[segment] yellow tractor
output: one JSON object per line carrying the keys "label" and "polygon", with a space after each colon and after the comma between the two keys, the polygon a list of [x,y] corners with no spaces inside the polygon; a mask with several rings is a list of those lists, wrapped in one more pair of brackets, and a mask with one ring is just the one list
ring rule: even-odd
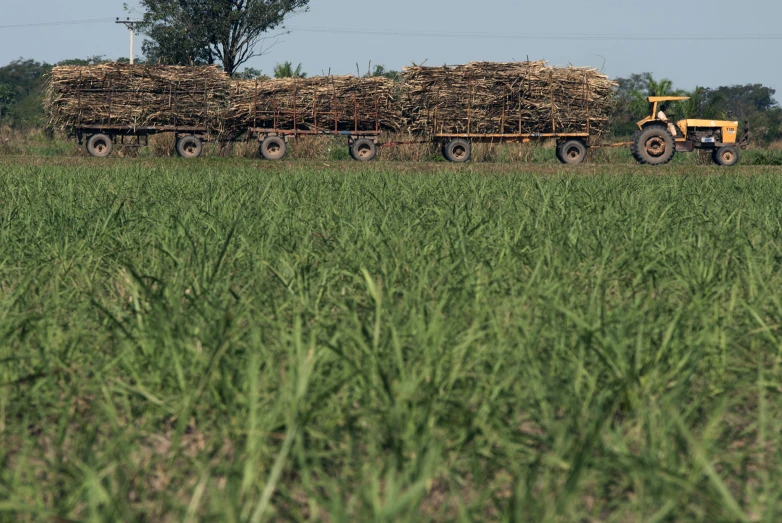
{"label": "yellow tractor", "polygon": [[651,108],[651,115],[637,123],[639,129],[633,136],[630,147],[634,157],[640,164],[661,165],[670,162],[676,152],[691,152],[696,149],[711,150],[714,163],[723,166],[731,166],[737,163],[740,149],[746,148],[749,142],[749,129],[745,121],[744,134],[738,139],[738,122],[701,119],[684,119],[677,122],[662,120],[658,108],[669,102],[686,101],[690,97],[674,96],[654,96],[646,98]]}

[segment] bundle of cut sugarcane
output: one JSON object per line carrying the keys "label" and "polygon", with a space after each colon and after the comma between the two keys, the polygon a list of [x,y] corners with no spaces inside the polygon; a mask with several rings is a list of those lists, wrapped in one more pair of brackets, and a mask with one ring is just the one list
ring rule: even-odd
{"label": "bundle of cut sugarcane", "polygon": [[459,133],[484,134],[587,133],[597,137],[606,131],[612,108],[612,91],[615,84],[606,76],[591,68],[563,67],[548,67],[544,61],[507,63],[477,62],[465,65],[434,67],[412,66],[404,69],[405,93],[401,101],[409,132],[416,134]]}
{"label": "bundle of cut sugarcane", "polygon": [[235,81],[232,96],[232,105],[226,117],[226,127],[233,129],[254,128],[267,130],[343,132],[358,131],[398,131],[403,125],[401,108],[395,98],[396,82],[383,77],[360,78],[353,76],[322,76],[309,78],[290,78],[261,81]]}
{"label": "bundle of cut sugarcane", "polygon": [[50,76],[45,104],[52,126],[61,129],[92,126],[114,126],[134,129],[141,127],[202,127],[215,132],[221,127],[222,114],[227,107],[231,84],[229,76],[217,67],[157,66],[108,63],[94,66],[62,66],[53,68]]}

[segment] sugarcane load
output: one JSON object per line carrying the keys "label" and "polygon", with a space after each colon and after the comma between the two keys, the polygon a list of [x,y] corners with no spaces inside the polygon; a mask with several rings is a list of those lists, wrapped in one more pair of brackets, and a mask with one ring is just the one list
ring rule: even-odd
{"label": "sugarcane load", "polygon": [[[372,161],[379,148],[405,144],[436,144],[450,162],[470,161],[473,144],[543,141],[554,143],[558,160],[566,165],[585,162],[589,148],[628,146],[639,163],[658,165],[668,163],[676,152],[711,149],[715,163],[732,166],[738,159],[738,150],[747,146],[749,134],[737,135],[738,122],[688,120],[672,123],[650,98],[653,114],[641,121],[632,142],[603,144],[613,112],[616,83],[596,69],[585,67],[552,67],[544,61],[474,62],[462,65],[406,66],[399,82],[383,77],[339,76],[246,80],[236,80],[214,66],[192,67],[110,64],[76,67],[55,67],[51,73],[46,104],[52,127],[75,134],[93,156],[108,157],[114,146],[139,146],[149,135],[165,132],[176,134],[177,154],[189,159],[200,155],[205,141],[257,140],[261,157],[275,161],[285,157],[290,140],[316,135],[346,137],[351,156],[358,161]],[[410,141],[389,141],[382,138],[393,133],[405,133]]]}

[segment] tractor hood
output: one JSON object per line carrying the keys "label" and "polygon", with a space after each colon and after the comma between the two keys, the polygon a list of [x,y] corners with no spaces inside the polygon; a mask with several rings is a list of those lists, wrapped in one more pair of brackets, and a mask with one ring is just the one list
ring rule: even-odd
{"label": "tractor hood", "polygon": [[685,128],[702,127],[718,127],[722,128],[727,127],[731,127],[738,128],[740,122],[736,121],[708,120],[706,119],[686,119],[678,122],[677,123],[681,128],[683,123]]}

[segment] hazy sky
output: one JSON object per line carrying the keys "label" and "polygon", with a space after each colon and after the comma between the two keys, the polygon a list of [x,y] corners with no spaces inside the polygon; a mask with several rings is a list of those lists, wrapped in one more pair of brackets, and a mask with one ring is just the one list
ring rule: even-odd
{"label": "hazy sky", "polygon": [[[777,0],[717,0],[658,4],[660,8],[650,10],[650,3],[637,0],[561,0],[537,1],[511,0],[311,0],[310,11],[292,16],[286,24],[291,31],[265,56],[253,59],[249,65],[270,73],[275,63],[287,60],[301,64],[311,76],[330,70],[334,73],[355,73],[357,61],[363,74],[369,61],[396,69],[413,62],[433,65],[461,63],[476,60],[506,61],[544,58],[554,65],[574,64],[602,68],[612,77],[650,70],[657,77],[670,77],[677,87],[762,83],[778,90],[782,101],[782,67],[778,67],[782,53],[782,3]],[[42,0],[19,2],[0,0],[0,66],[20,56],[49,62],[101,54],[114,58],[128,55],[128,32],[110,21],[88,24],[6,27],[11,25],[71,21],[104,20],[127,16],[121,0]],[[127,0],[130,7],[137,6],[136,0]],[[140,52],[140,37],[135,48]]]}

